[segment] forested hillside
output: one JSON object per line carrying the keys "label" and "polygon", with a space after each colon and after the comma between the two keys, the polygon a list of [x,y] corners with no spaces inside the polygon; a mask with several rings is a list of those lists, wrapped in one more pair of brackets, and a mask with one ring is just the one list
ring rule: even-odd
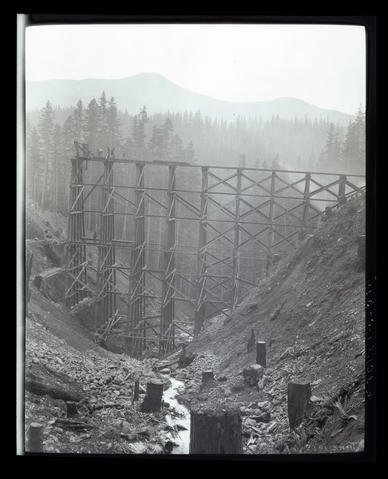
{"label": "forested hillside", "polygon": [[151,161],[155,159],[227,166],[234,166],[238,163],[244,166],[354,173],[363,173],[365,152],[365,117],[361,109],[347,128],[320,120],[291,120],[275,117],[270,120],[238,118],[231,122],[214,120],[197,112],[147,114],[146,105],[135,115],[121,111],[114,98],[109,99],[103,91],[100,98],[92,99],[85,108],[81,100],[71,109],[54,108],[49,100],[41,110],[27,115],[27,197],[41,207],[56,211],[66,212],[70,168],[70,159],[74,153],[74,141],[87,142],[92,153],[105,153],[107,147],[115,148],[115,156]]}

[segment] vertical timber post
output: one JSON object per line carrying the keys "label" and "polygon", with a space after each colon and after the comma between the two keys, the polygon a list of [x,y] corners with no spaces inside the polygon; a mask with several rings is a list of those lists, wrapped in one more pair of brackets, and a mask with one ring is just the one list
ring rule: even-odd
{"label": "vertical timber post", "polygon": [[76,153],[75,158],[72,158],[70,194],[67,253],[67,265],[66,270],[70,277],[71,286],[66,292],[65,298],[67,306],[71,308],[86,296],[86,291],[80,289],[78,285],[81,280],[85,286],[87,282],[86,263],[86,246],[82,244],[84,235],[84,206],[83,193],[84,189],[83,178],[83,163],[84,159],[80,154],[80,145],[74,141]]}
{"label": "vertical timber post", "polygon": [[339,179],[339,184],[338,199],[338,203],[341,205],[345,203],[346,203],[346,182],[347,180],[345,175],[341,175]]}
{"label": "vertical timber post", "polygon": [[303,227],[300,233],[299,239],[302,240],[305,238],[306,234],[306,228],[308,220],[308,216],[310,205],[310,189],[311,173],[306,173],[305,178],[304,199],[303,220]]}
{"label": "vertical timber post", "polygon": [[100,192],[100,203],[101,207],[100,214],[100,232],[98,254],[98,293],[99,301],[95,304],[96,320],[95,324],[97,328],[101,326],[112,317],[116,310],[116,273],[114,268],[115,260],[114,234],[115,230],[114,219],[113,178],[113,162],[111,156],[111,152],[108,147],[108,152],[103,164],[104,166],[103,181]]}
{"label": "vertical timber post", "polygon": [[267,256],[267,263],[266,274],[267,278],[271,273],[273,260],[273,253],[272,248],[274,241],[274,233],[275,233],[273,221],[274,221],[274,203],[275,203],[274,199],[275,191],[276,171],[272,171],[271,177],[270,196],[269,220],[270,221],[269,248],[270,252]]}
{"label": "vertical timber post", "polygon": [[237,170],[237,181],[235,201],[235,215],[234,238],[233,249],[232,282],[233,280],[232,289],[232,309],[234,309],[238,303],[240,291],[239,283],[240,261],[240,253],[239,249],[240,237],[240,228],[239,224],[240,218],[240,205],[241,183],[241,170],[239,167]]}
{"label": "vertical timber post", "polygon": [[131,262],[132,266],[129,296],[129,313],[130,333],[129,347],[131,356],[140,357],[143,351],[145,340],[145,326],[144,322],[145,304],[144,292],[145,286],[145,230],[145,219],[144,172],[144,164],[136,162],[135,212],[135,238]]}
{"label": "vertical timber post", "polygon": [[207,208],[208,168],[202,167],[201,202],[200,211],[198,245],[197,260],[198,287],[197,294],[197,304],[195,313],[194,336],[197,336],[203,325],[206,313],[206,306],[205,301],[206,295],[205,291],[206,285],[206,254],[207,232]]}
{"label": "vertical timber post", "polygon": [[162,286],[162,300],[161,313],[160,334],[159,353],[162,356],[175,347],[175,327],[174,323],[175,309],[174,299],[175,271],[176,228],[176,217],[175,199],[176,171],[176,167],[172,165],[169,166],[169,175],[167,197],[167,211],[166,215],[167,225],[167,234],[166,247],[164,255],[163,281]]}

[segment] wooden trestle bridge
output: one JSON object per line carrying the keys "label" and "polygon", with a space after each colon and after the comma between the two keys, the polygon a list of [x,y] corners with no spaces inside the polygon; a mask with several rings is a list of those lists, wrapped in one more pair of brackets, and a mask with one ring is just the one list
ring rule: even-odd
{"label": "wooden trestle bridge", "polygon": [[[189,334],[197,335],[208,317],[218,314],[228,315],[252,286],[268,273],[275,261],[316,228],[319,217],[325,209],[345,202],[350,195],[365,192],[365,178],[359,175],[262,169],[241,167],[204,166],[184,163],[159,161],[147,162],[115,157],[110,149],[105,157],[92,156],[86,144],[75,143],[76,155],[72,160],[67,255],[67,270],[69,283],[66,294],[67,305],[72,308],[84,301],[92,303],[95,331],[110,325],[112,334],[117,333],[124,337],[128,354],[141,358],[149,343],[158,345],[160,357],[174,349],[177,329],[181,329]],[[185,316],[195,325],[192,330],[180,320]]]}

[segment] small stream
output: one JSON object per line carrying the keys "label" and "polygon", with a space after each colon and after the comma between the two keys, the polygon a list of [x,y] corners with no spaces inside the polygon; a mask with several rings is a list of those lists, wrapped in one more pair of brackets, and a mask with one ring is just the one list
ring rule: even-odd
{"label": "small stream", "polygon": [[163,401],[169,404],[169,412],[165,417],[167,424],[177,432],[168,432],[167,435],[170,440],[179,446],[173,448],[171,454],[189,454],[190,436],[190,412],[184,405],[180,404],[176,398],[177,395],[183,392],[184,388],[184,383],[167,375],[164,375],[170,380],[171,385],[163,394]]}

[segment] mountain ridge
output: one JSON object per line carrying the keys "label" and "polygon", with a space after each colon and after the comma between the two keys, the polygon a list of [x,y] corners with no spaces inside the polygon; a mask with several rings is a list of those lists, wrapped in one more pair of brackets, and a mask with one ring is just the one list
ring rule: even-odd
{"label": "mountain ridge", "polygon": [[323,119],[343,125],[348,123],[354,116],[340,111],[322,108],[297,98],[291,97],[279,97],[271,100],[248,102],[236,102],[217,99],[185,88],[157,73],[142,73],[127,77],[114,79],[94,78],[77,80],[71,79],[59,79],[40,81],[26,81],[26,110],[30,112],[43,107],[48,99],[54,106],[69,107],[74,106],[80,98],[86,106],[92,98],[98,98],[104,90],[108,98],[113,96],[116,101],[118,108],[131,114],[137,113],[141,107],[145,104],[149,113],[182,112],[187,111],[200,111],[202,115],[225,120],[232,120],[239,116],[249,118],[261,118],[265,121],[277,116],[286,119]]}

